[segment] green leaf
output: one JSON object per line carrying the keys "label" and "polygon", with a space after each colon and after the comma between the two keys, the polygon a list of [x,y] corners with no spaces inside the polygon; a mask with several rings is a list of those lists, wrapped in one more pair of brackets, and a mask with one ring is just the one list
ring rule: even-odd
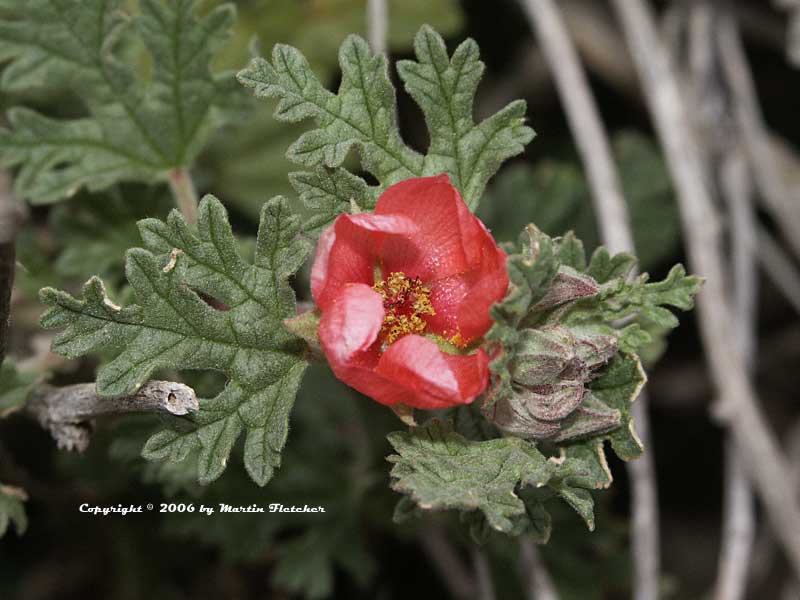
{"label": "green leaf", "polygon": [[21,409],[27,399],[28,395],[35,384],[43,375],[30,371],[19,371],[8,357],[0,366],[0,419]]}
{"label": "green leaf", "polygon": [[[257,57],[238,75],[239,81],[260,97],[278,98],[275,118],[289,123],[312,118],[318,127],[305,133],[289,148],[288,158],[304,166],[318,169],[311,185],[297,185],[298,178],[294,176],[295,187],[310,209],[324,212],[315,226],[331,221],[331,212],[347,210],[353,192],[371,199],[388,186],[411,177],[447,173],[472,210],[476,208],[486,182],[505,159],[520,153],[533,136],[532,130],[524,125],[525,103],[515,102],[478,125],[474,124],[472,112],[475,89],[483,69],[474,40],[465,41],[449,60],[442,38],[429,27],[423,27],[417,35],[415,46],[418,62],[404,61],[398,68],[408,90],[424,111],[431,134],[431,144],[425,157],[404,144],[398,128],[395,92],[390,80],[385,56],[373,56],[363,38],[352,35],[346,38],[339,52],[342,81],[337,95],[328,91],[314,74],[304,56],[294,47],[279,44],[274,47],[271,61]],[[363,167],[379,181],[377,190],[364,191],[365,182],[357,183],[342,172],[342,164],[353,147],[358,149]],[[345,187],[320,183],[333,176],[340,182],[351,179]],[[334,175],[323,175],[319,167],[335,169]]]}
{"label": "green leaf", "polygon": [[[121,258],[128,249],[139,244],[140,236],[136,223],[139,219],[149,216],[166,215],[174,203],[164,188],[137,186],[124,194],[119,188],[113,188],[104,194],[80,194],[73,201],[55,206],[50,212],[50,224],[56,238],[64,244],[54,264],[55,272],[62,277],[84,279],[93,273],[107,278],[112,289],[121,281],[124,274]],[[136,201],[131,201],[135,193]]]}
{"label": "green leaf", "polygon": [[387,460],[394,464],[391,472],[393,489],[410,495],[422,509],[441,509],[480,510],[494,529],[507,532],[514,528],[514,520],[525,513],[525,505],[515,492],[516,486],[539,486],[547,484],[553,467],[534,445],[518,438],[508,437],[473,443],[454,431],[451,423],[433,421],[423,427],[415,428],[407,432],[394,432],[387,437],[397,454],[389,456]]}
{"label": "green leaf", "polygon": [[24,506],[24,502],[27,501],[27,495],[25,491],[19,488],[0,484],[0,539],[4,536],[8,529],[10,522],[14,525],[17,535],[20,536],[24,534],[28,525],[27,517]]}
{"label": "green leaf", "polygon": [[114,357],[98,369],[97,389],[101,395],[125,394],[137,389],[157,369],[211,369],[227,374],[228,384],[215,399],[202,399],[193,427],[168,429],[153,436],[143,449],[146,459],[181,461],[194,449],[199,448],[199,481],[206,484],[222,474],[233,445],[241,432],[245,432],[245,465],[253,480],[264,486],[280,463],[280,454],[288,434],[288,417],[306,365],[301,356],[304,344],[282,327],[282,320],[295,314],[295,297],[287,279],[299,267],[310,249],[308,242],[299,236],[299,219],[288,211],[286,200],[275,198],[264,205],[253,264],[241,259],[223,204],[208,195],[200,204],[197,228],[189,226],[176,210],[165,221],[146,219],[138,223],[146,249],[132,249],[127,253],[126,272],[136,302],[120,308],[108,298],[101,280],[92,277],[84,287],[83,300],[50,288],[42,289],[41,300],[51,308],[41,317],[44,328],[67,328],[53,341],[53,350],[70,358],[104,350]]}
{"label": "green leaf", "polygon": [[[635,263],[633,257],[624,253],[611,257],[603,247],[594,253],[586,273],[599,275],[598,281],[605,284],[597,297],[587,301],[566,318],[570,322],[602,321],[608,323],[619,320],[634,320],[642,327],[654,327],[661,330],[667,330],[678,326],[678,319],[665,305],[682,310],[690,310],[694,305],[694,297],[701,289],[702,279],[693,275],[687,275],[683,265],[675,265],[664,280],[660,282],[648,283],[649,275],[643,274],[629,282],[625,278]],[[635,351],[651,340],[645,329],[629,330],[626,340],[626,350]]]}
{"label": "green leaf", "polygon": [[591,393],[601,400],[608,406],[619,411],[622,416],[621,427],[605,435],[605,439],[609,440],[616,454],[623,460],[628,461],[639,457],[644,449],[635,431],[635,425],[630,412],[631,405],[638,396],[647,379],[638,357],[630,354],[618,353],[601,373],[600,377],[590,384]]}
{"label": "green leaf", "polygon": [[[54,202],[70,196],[83,187],[100,191],[120,181],[151,181],[163,178],[168,171],[190,165],[206,142],[211,132],[232,119],[242,107],[231,73],[212,74],[209,65],[220,44],[225,41],[236,16],[232,4],[221,5],[201,18],[195,16],[195,0],[141,0],[141,14],[129,19],[123,12],[121,0],[33,0],[21,4],[13,19],[0,20],[0,61],[10,61],[0,80],[0,91],[13,92],[34,88],[71,89],[84,103],[87,115],[72,119],[52,119],[26,108],[11,109],[8,115],[9,129],[0,129],[0,166],[21,168],[15,182],[15,192],[35,203]],[[135,36],[149,52],[153,67],[151,77],[142,77],[140,65],[126,59],[122,47]]]}
{"label": "green leaf", "polygon": [[450,60],[443,38],[429,26],[423,26],[415,38],[414,48],[418,63],[410,60],[399,61],[397,68],[406,89],[423,111],[430,134],[430,143],[424,165],[424,174],[449,173],[454,186],[460,190],[468,206],[474,211],[477,207],[487,181],[507,159],[522,153],[525,146],[533,138],[533,131],[524,124],[526,108],[525,101],[516,100],[476,126],[473,119],[473,106],[477,87],[484,70],[475,41],[469,38],[457,47]]}
{"label": "green leaf", "polygon": [[556,491],[584,520],[588,528],[593,531],[595,526],[594,515],[594,501],[590,491],[605,489],[611,485],[612,477],[605,458],[602,441],[596,440],[573,445],[561,449],[561,455],[558,460],[559,466],[555,475],[549,483],[550,488]]}

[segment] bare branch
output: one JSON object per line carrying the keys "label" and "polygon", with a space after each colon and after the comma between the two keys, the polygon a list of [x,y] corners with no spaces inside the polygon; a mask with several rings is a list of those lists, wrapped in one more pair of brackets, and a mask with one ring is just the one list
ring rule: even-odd
{"label": "bare branch", "polygon": [[42,384],[33,389],[25,406],[25,412],[38,420],[41,426],[49,430],[60,449],[83,451],[88,447],[93,426],[92,421],[99,417],[123,414],[152,412],[176,416],[185,416],[198,410],[199,406],[194,390],[185,384],[163,381],[147,381],[134,394],[117,397],[99,397],[94,383],[89,383],[58,387]]}
{"label": "bare branch", "polygon": [[633,250],[633,240],[628,222],[626,205],[612,157],[611,149],[585,75],[580,65],[577,54],[569,38],[563,21],[552,0],[523,0],[523,4],[531,24],[535,31],[557,86],[561,100],[565,107],[568,120],[589,179],[603,239],[612,253]]}
{"label": "bare branch", "polygon": [[781,247],[763,227],[759,227],[757,231],[757,256],[760,261],[765,272],[798,313],[800,313],[800,276],[791,259]]}
{"label": "bare branch", "polygon": [[762,198],[797,257],[800,257],[800,195],[789,186],[779,168],[779,160],[774,151],[774,146],[770,138],[769,132],[764,122],[751,74],[738,30],[733,19],[727,18],[719,23],[719,38],[722,61],[735,102],[734,107],[736,116],[756,182]]}
{"label": "bare branch", "polygon": [[755,482],[769,518],[796,572],[800,574],[800,509],[792,489],[789,465],[760,411],[757,397],[747,376],[746,365],[738,349],[732,325],[733,317],[724,286],[724,264],[719,238],[720,229],[706,185],[701,165],[702,156],[693,137],[686,109],[672,65],[657,33],[651,9],[641,0],[613,0],[613,5],[620,20],[631,53],[636,63],[641,83],[674,180],[690,259],[695,270],[706,278],[706,284],[698,299],[699,323],[713,379],[722,402],[718,417],[731,428],[751,479]]}
{"label": "bare branch", "polygon": [[521,539],[520,544],[522,558],[523,578],[526,582],[528,600],[558,600],[559,596],[554,585],[547,569],[542,560],[537,546],[530,539]]}
{"label": "bare branch", "polygon": [[435,524],[427,524],[421,528],[419,538],[422,548],[431,560],[451,596],[456,600],[474,600],[474,592],[477,588],[477,583],[470,570],[466,567],[441,527]]}
{"label": "bare branch", "polygon": [[[629,222],[627,208],[608,139],[587,80],[564,24],[552,0],[524,0],[523,4],[532,26],[535,30],[554,78],[585,168],[587,172],[603,241],[611,252],[634,252],[634,244]],[[660,552],[659,545],[657,491],[651,450],[627,466],[632,485],[632,554],[634,562],[634,597],[638,600],[656,600],[658,593]],[[646,400],[646,396],[640,396],[632,410],[640,438],[645,448],[651,448]]]}
{"label": "bare branch", "polygon": [[367,13],[367,21],[368,39],[370,47],[375,54],[387,54],[387,49],[388,13],[387,0],[368,0]]}
{"label": "bare branch", "polygon": [[[731,236],[735,329],[740,352],[752,377],[755,359],[758,283],[756,258],[757,252],[755,236],[757,224],[755,212],[751,202],[751,185],[745,159],[741,150],[734,146],[730,150],[721,167],[721,191],[731,217]],[[756,526],[753,492],[739,452],[729,433],[725,446],[725,491],[723,501],[723,525],[715,596],[716,600],[740,600],[745,597]]]}
{"label": "bare branch", "polygon": [[483,550],[473,545],[471,550],[473,566],[477,579],[477,588],[475,596],[476,600],[497,600],[494,591],[489,563]]}

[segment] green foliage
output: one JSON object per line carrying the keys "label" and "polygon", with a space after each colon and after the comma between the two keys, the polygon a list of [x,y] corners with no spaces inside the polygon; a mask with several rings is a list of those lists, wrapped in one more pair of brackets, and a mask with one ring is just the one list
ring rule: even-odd
{"label": "green foliage", "polygon": [[[470,516],[473,534],[479,530],[484,518],[492,529],[515,535],[524,534],[545,542],[549,536],[550,517],[541,502],[556,496],[561,497],[582,517],[590,529],[594,528],[593,499],[589,491],[609,487],[611,479],[602,449],[602,439],[563,447],[560,456],[548,458],[532,443],[516,437],[504,437],[485,440],[470,440],[456,432],[451,422],[434,420],[407,432],[396,432],[389,435],[389,440],[397,454],[387,457],[394,465],[391,472],[393,489],[408,495],[420,509],[427,510],[456,509],[462,511],[481,511]],[[403,502],[400,512],[406,511],[410,508]]]}
{"label": "green foliage", "polygon": [[[27,108],[15,108],[8,112],[9,129],[0,129],[0,166],[21,168],[14,184],[17,194],[36,203],[54,202],[70,196],[83,186],[93,190],[105,189],[120,181],[151,181],[163,178],[168,171],[190,165],[214,130],[230,120],[243,107],[230,73],[212,74],[208,66],[220,44],[225,41],[236,16],[232,4],[222,5],[201,18],[194,16],[196,0],[141,0],[141,14],[130,19],[122,10],[121,0],[33,0],[21,4],[12,17],[0,21],[0,61],[10,61],[0,80],[0,90],[6,93],[45,88],[60,91],[69,89],[83,101],[87,115],[69,119],[52,119]],[[153,71],[148,77],[137,59],[128,58],[135,41],[147,48]]]}
{"label": "green foliage", "polygon": [[409,433],[397,432],[389,435],[389,440],[397,454],[388,457],[389,462],[394,463],[391,473],[393,478],[392,489],[409,494],[422,509],[439,509],[482,510],[492,528],[502,531],[511,531],[514,518],[523,515],[525,511],[524,503],[513,493],[517,485],[541,486],[548,481],[551,469],[545,457],[531,444],[518,438],[502,438],[480,442],[472,442],[454,431],[450,423],[433,421],[425,426],[412,429]]}
{"label": "green foliage", "polygon": [[[476,126],[473,120],[472,103],[482,68],[475,42],[467,39],[449,59],[442,37],[428,27],[423,27],[416,36],[415,47],[418,62],[404,61],[398,65],[399,75],[425,115],[432,141],[425,157],[410,148],[402,140],[397,123],[395,91],[388,76],[386,57],[372,55],[364,39],[357,36],[347,37],[339,52],[342,80],[338,94],[328,91],[312,71],[305,57],[295,47],[275,45],[271,61],[257,57],[237,76],[242,84],[253,89],[256,97],[279,98],[275,114],[277,119],[288,122],[313,119],[318,127],[303,134],[288,150],[289,159],[314,170],[302,176],[302,185],[295,187],[310,209],[320,211],[315,223],[318,227],[333,220],[353,199],[361,207],[371,207],[380,192],[388,186],[411,177],[447,172],[471,209],[476,208],[486,182],[503,160],[520,153],[533,136],[532,130],[524,125],[525,103],[518,100]],[[359,149],[362,166],[378,179],[379,185],[374,189],[341,172],[343,163],[352,147]]]}
{"label": "green foliage", "polygon": [[[126,274],[137,302],[121,308],[108,299],[102,282],[94,277],[85,284],[82,301],[52,288],[42,289],[41,300],[50,307],[41,320],[46,328],[67,328],[53,341],[53,350],[70,358],[105,350],[115,358],[99,368],[97,382],[99,394],[110,395],[130,393],[147,380],[156,369],[212,369],[228,375],[228,383],[216,398],[201,400],[201,408],[191,424],[181,423],[150,438],[143,451],[147,459],[181,461],[194,449],[199,449],[198,470],[200,483],[212,482],[223,472],[233,445],[242,431],[246,432],[244,463],[250,475],[260,485],[266,484],[280,463],[280,456],[288,431],[288,416],[306,364],[301,357],[302,343],[282,328],[283,319],[295,314],[295,299],[287,278],[300,267],[310,248],[299,235],[299,218],[289,213],[284,199],[277,198],[264,205],[253,264],[241,258],[223,206],[214,197],[206,197],[201,203],[196,231],[174,210],[165,222],[149,218],[138,223],[146,249],[132,249],[127,253]],[[214,308],[197,293],[215,300],[224,310]]]}
{"label": "green foliage", "polygon": [[4,485],[0,482],[0,538],[2,538],[8,530],[9,524],[13,523],[18,536],[24,535],[28,524],[24,503],[27,499],[27,494],[21,489]]}
{"label": "green foliage", "polygon": [[[404,517],[420,509],[481,510],[467,517],[473,535],[480,534],[484,518],[491,528],[513,534],[523,533],[543,542],[549,537],[549,518],[541,503],[554,495],[563,498],[584,520],[590,529],[594,528],[594,502],[590,491],[606,488],[611,481],[602,444],[608,440],[618,457],[628,461],[639,456],[643,449],[635,433],[630,408],[646,379],[637,356],[629,353],[649,340],[638,322],[653,322],[665,327],[675,327],[678,321],[664,306],[689,310],[699,289],[700,279],[686,275],[682,267],[677,265],[663,282],[649,284],[645,275],[631,282],[626,280],[636,261],[628,254],[610,255],[603,247],[596,250],[588,262],[581,242],[572,235],[554,239],[529,225],[507,260],[510,284],[507,296],[489,311],[495,323],[485,337],[496,349],[490,385],[482,400],[483,415],[502,430],[535,439],[547,439],[560,449],[560,456],[547,459],[534,443],[515,437],[501,437],[486,427],[476,427],[470,411],[460,408],[455,414],[459,434],[450,425],[435,422],[389,438],[398,454],[391,456],[394,489],[409,494],[417,508],[406,500],[398,506],[397,517]],[[625,317],[627,326],[619,331],[614,323]],[[625,351],[618,352],[615,336]],[[574,404],[562,406],[569,398]]]}
{"label": "green foliage", "polygon": [[[515,239],[521,222],[530,222],[549,235],[559,236],[572,229],[590,251],[599,245],[590,189],[579,163],[565,160],[544,160],[534,165],[516,163],[503,170],[493,182],[488,191],[489,199],[482,204],[478,214],[491,229],[496,239],[506,242]],[[655,143],[649,138],[636,132],[624,131],[613,136],[612,144],[629,213],[638,262],[643,270],[658,267],[679,250],[680,224],[667,167]]]}
{"label": "green foliage", "polygon": [[36,382],[40,379],[41,375],[32,371],[22,371],[18,370],[11,360],[7,358],[0,366],[0,419],[20,409],[25,402],[29,393]]}
{"label": "green foliage", "polygon": [[[300,48],[320,81],[328,83],[338,78],[337,52],[341,41],[352,32],[366,32],[366,12],[363,0],[316,0],[312,3],[289,0],[271,0],[268,5],[263,2],[238,3],[239,16],[231,43],[221,50],[219,65],[228,68],[239,68],[251,57],[250,48],[253,38],[271,42],[276,41]],[[289,194],[292,190],[287,175],[297,168],[285,156],[287,147],[303,133],[302,124],[281,122],[272,118],[272,103],[260,102],[248,120],[247,127],[228,130],[217,138],[199,166],[199,176],[210,179],[213,189],[225,190],[227,206],[257,218],[260,208],[259,199],[266,189],[272,194]],[[447,38],[458,35],[463,25],[460,3],[455,0],[389,0],[388,43],[395,54],[407,54],[420,23],[428,23]],[[318,218],[335,212],[312,208],[311,212]]]}
{"label": "green foliage", "polygon": [[[153,186],[138,186],[126,191],[114,188],[103,194],[80,194],[71,202],[57,205],[50,211],[50,224],[54,237],[63,244],[53,265],[56,274],[65,278],[79,278],[83,280],[93,274],[105,277],[113,283],[112,287],[120,283],[124,275],[121,258],[129,248],[137,246],[141,238],[136,224],[138,220],[150,216],[166,216],[173,203],[164,189]],[[131,201],[134,194],[137,201]]]}

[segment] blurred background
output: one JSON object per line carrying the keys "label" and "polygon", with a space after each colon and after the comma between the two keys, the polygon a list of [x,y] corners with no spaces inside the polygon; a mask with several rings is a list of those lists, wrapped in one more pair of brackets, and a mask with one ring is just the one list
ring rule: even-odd
{"label": "blurred background", "polygon": [[[147,463],[138,457],[143,441],[158,425],[157,418],[142,416],[102,422],[83,456],[57,451],[48,433],[21,415],[0,420],[0,481],[26,488],[29,529],[21,538],[11,531],[0,540],[0,599],[21,600],[76,598],[376,598],[442,598],[459,594],[447,580],[462,567],[475,576],[474,546],[456,516],[438,516],[400,526],[391,522],[397,495],[389,489],[387,433],[398,428],[396,416],[337,382],[325,367],[311,367],[295,406],[281,470],[264,490],[254,485],[234,458],[222,478],[206,489],[195,484],[192,460],[177,464]],[[506,164],[490,184],[479,213],[499,241],[513,240],[524,223],[532,222],[552,236],[574,230],[590,249],[600,242],[589,183],[560,97],[527,12],[517,0],[389,0],[388,46],[392,62],[412,56],[413,35],[424,22],[436,27],[452,49],[467,36],[476,39],[487,67],[478,95],[477,117],[486,117],[517,97],[528,101],[528,121],[538,134],[524,155]],[[800,349],[798,243],[786,225],[800,209],[800,74],[792,38],[799,9],[791,1],[742,0],[709,4],[737,21],[770,147],[772,173],[792,195],[780,211],[761,198],[770,194],[756,184],[753,199],[758,270],[754,282],[756,343],[751,366],[761,409],[800,477],[800,413],[797,396]],[[647,449],[655,462],[661,538],[661,598],[690,599],[711,597],[720,557],[724,480],[724,433],[711,414],[715,395],[694,313],[681,315],[681,327],[646,352],[652,440]],[[68,203],[32,209],[18,239],[18,273],[13,295],[10,352],[19,364],[51,371],[57,384],[91,381],[95,361],[66,361],[48,353],[50,335],[36,325],[42,309],[35,294],[44,284],[74,290],[97,272],[113,286],[123,286],[123,251],[138,244],[136,218],[165,215],[172,206],[167,187],[130,185],[111,196],[83,193]],[[672,180],[626,41],[611,7],[601,0],[560,0],[557,4],[581,60],[608,131],[628,207],[641,269],[661,280],[674,262],[688,262]],[[564,600],[631,598],[630,485],[624,464],[611,462],[615,485],[597,496],[597,531],[589,532],[576,514],[553,502],[554,534],[539,555]],[[294,197],[286,175],[295,168],[283,157],[287,147],[305,127],[277,123],[271,116],[273,104],[257,102],[245,125],[218,133],[194,171],[198,189],[223,198],[238,233],[254,237],[261,203],[276,194]],[[239,68],[247,62],[249,41],[256,35],[265,53],[278,41],[299,47],[323,82],[338,85],[337,47],[348,33],[367,34],[365,0],[241,0],[235,36],[219,58],[218,68]],[[726,86],[719,95],[695,93],[715,84],[714,74],[698,79],[696,2],[656,2],[661,35],[673,55],[711,171],[739,121],[725,102]],[[324,505],[325,514],[239,515],[155,514],[95,517],[78,513],[77,506],[163,502]],[[745,598],[800,598],[783,555],[757,503],[756,526]],[[530,598],[519,544],[498,534],[485,545],[496,599]],[[390,70],[398,92],[401,129],[408,144],[424,152],[428,139],[422,115]],[[75,114],[69,96],[45,97],[0,97],[0,109],[25,102],[52,116]],[[212,393],[220,381],[183,373],[200,394]],[[306,271],[296,280],[299,300],[309,300]],[[721,213],[726,215],[721,192],[715,196]],[[728,241],[725,257],[736,250]]]}

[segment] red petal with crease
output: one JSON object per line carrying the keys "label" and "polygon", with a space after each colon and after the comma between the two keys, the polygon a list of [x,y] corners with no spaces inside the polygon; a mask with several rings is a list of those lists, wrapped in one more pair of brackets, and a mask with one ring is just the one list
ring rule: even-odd
{"label": "red petal with crease", "polygon": [[411,237],[416,233],[417,227],[414,222],[403,216],[392,216],[368,214],[340,215],[331,227],[321,234],[316,257],[311,274],[311,292],[318,306],[323,310],[344,284],[351,283],[361,283],[373,285],[374,269],[378,261],[378,253],[386,235]]}
{"label": "red petal with crease", "polygon": [[409,390],[409,398],[403,403],[422,409],[433,409],[471,403],[485,388],[488,382],[488,357],[482,349],[471,355],[453,355],[441,351],[435,342],[418,335],[408,335],[398,340],[387,349],[381,358],[375,372]]}

